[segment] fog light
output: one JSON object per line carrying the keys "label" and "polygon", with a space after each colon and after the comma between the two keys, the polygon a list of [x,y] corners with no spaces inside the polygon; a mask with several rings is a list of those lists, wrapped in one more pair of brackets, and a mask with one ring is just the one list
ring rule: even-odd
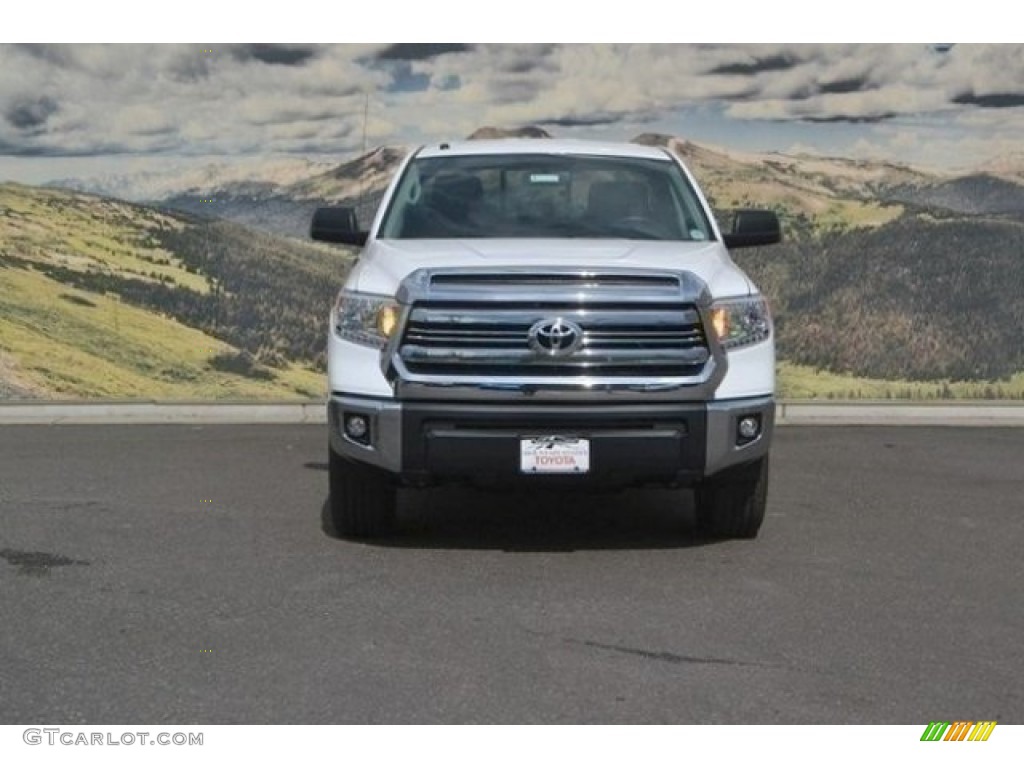
{"label": "fog light", "polygon": [[760,419],[756,416],[746,416],[739,420],[737,427],[737,434],[740,442],[748,442],[756,438],[760,432]]}
{"label": "fog light", "polygon": [[369,433],[369,423],[365,416],[357,414],[346,414],[344,422],[344,428],[346,436],[358,442],[367,442]]}

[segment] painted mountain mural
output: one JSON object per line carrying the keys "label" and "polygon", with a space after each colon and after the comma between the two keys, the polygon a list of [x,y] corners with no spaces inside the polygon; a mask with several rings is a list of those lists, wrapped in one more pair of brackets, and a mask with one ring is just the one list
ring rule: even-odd
{"label": "painted mountain mural", "polygon": [[[0,184],[0,398],[322,398],[326,310],[352,261],[352,252],[311,243],[306,236],[313,208],[326,202],[355,205],[366,223],[407,148],[384,145],[333,165],[309,160],[248,171],[242,179],[215,166],[196,172],[64,179],[50,187]],[[776,322],[782,397],[895,398],[1024,398],[1024,166],[1011,161],[958,173],[926,171],[895,163],[794,154],[738,152],[665,134],[641,133],[633,141],[666,147],[681,157],[701,181],[720,215],[740,206],[768,207],[780,212],[787,237],[782,245],[736,253],[736,259],[769,296]],[[479,129],[475,136],[551,135],[541,127]]]}

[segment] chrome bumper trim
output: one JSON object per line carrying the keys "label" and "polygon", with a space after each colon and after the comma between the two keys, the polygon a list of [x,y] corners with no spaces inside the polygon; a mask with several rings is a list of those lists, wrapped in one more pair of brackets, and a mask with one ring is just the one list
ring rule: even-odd
{"label": "chrome bumper trim", "polygon": [[705,402],[724,376],[724,365],[716,358],[711,358],[697,377],[564,377],[530,376],[501,377],[451,376],[442,381],[433,376],[421,376],[410,373],[396,360],[396,367],[401,366],[400,375],[394,382],[396,397],[403,400],[433,400],[473,402],[513,401],[517,402],[568,401],[581,403],[594,402],[664,402],[668,401]]}

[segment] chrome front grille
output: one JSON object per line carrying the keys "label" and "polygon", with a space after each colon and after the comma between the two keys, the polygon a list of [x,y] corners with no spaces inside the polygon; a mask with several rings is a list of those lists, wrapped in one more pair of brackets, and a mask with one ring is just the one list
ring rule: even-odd
{"label": "chrome front grille", "polygon": [[[397,298],[405,308],[401,331],[385,351],[384,369],[400,399],[492,400],[527,399],[534,401],[591,400],[595,398],[700,400],[711,394],[725,372],[725,362],[718,345],[709,345],[700,311],[711,303],[707,287],[696,275],[685,271],[609,268],[593,271],[565,268],[512,267],[500,270],[477,268],[414,271],[401,284]],[[554,339],[568,328],[571,334]]]}
{"label": "chrome front grille", "polygon": [[[508,376],[667,377],[697,376],[710,357],[708,347],[696,307],[676,304],[657,307],[646,305],[641,308],[618,304],[590,304],[584,307],[555,302],[513,306],[469,306],[457,304],[429,303],[412,307],[398,353],[409,373],[442,376]],[[543,354],[530,345],[531,329],[546,321],[569,321],[583,333],[577,349],[568,355]]]}

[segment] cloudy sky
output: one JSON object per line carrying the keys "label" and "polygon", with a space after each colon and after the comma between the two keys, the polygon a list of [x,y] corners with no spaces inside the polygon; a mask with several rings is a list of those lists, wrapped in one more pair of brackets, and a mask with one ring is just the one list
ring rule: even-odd
{"label": "cloudy sky", "polygon": [[562,137],[627,139],[643,131],[666,132],[729,148],[879,158],[938,168],[967,168],[1004,154],[1024,157],[1024,45],[1014,44],[453,44],[24,44],[0,43],[0,178],[34,183],[53,178],[202,162],[287,156],[344,157],[360,151],[365,139],[369,146],[463,137],[479,126],[537,124]]}

